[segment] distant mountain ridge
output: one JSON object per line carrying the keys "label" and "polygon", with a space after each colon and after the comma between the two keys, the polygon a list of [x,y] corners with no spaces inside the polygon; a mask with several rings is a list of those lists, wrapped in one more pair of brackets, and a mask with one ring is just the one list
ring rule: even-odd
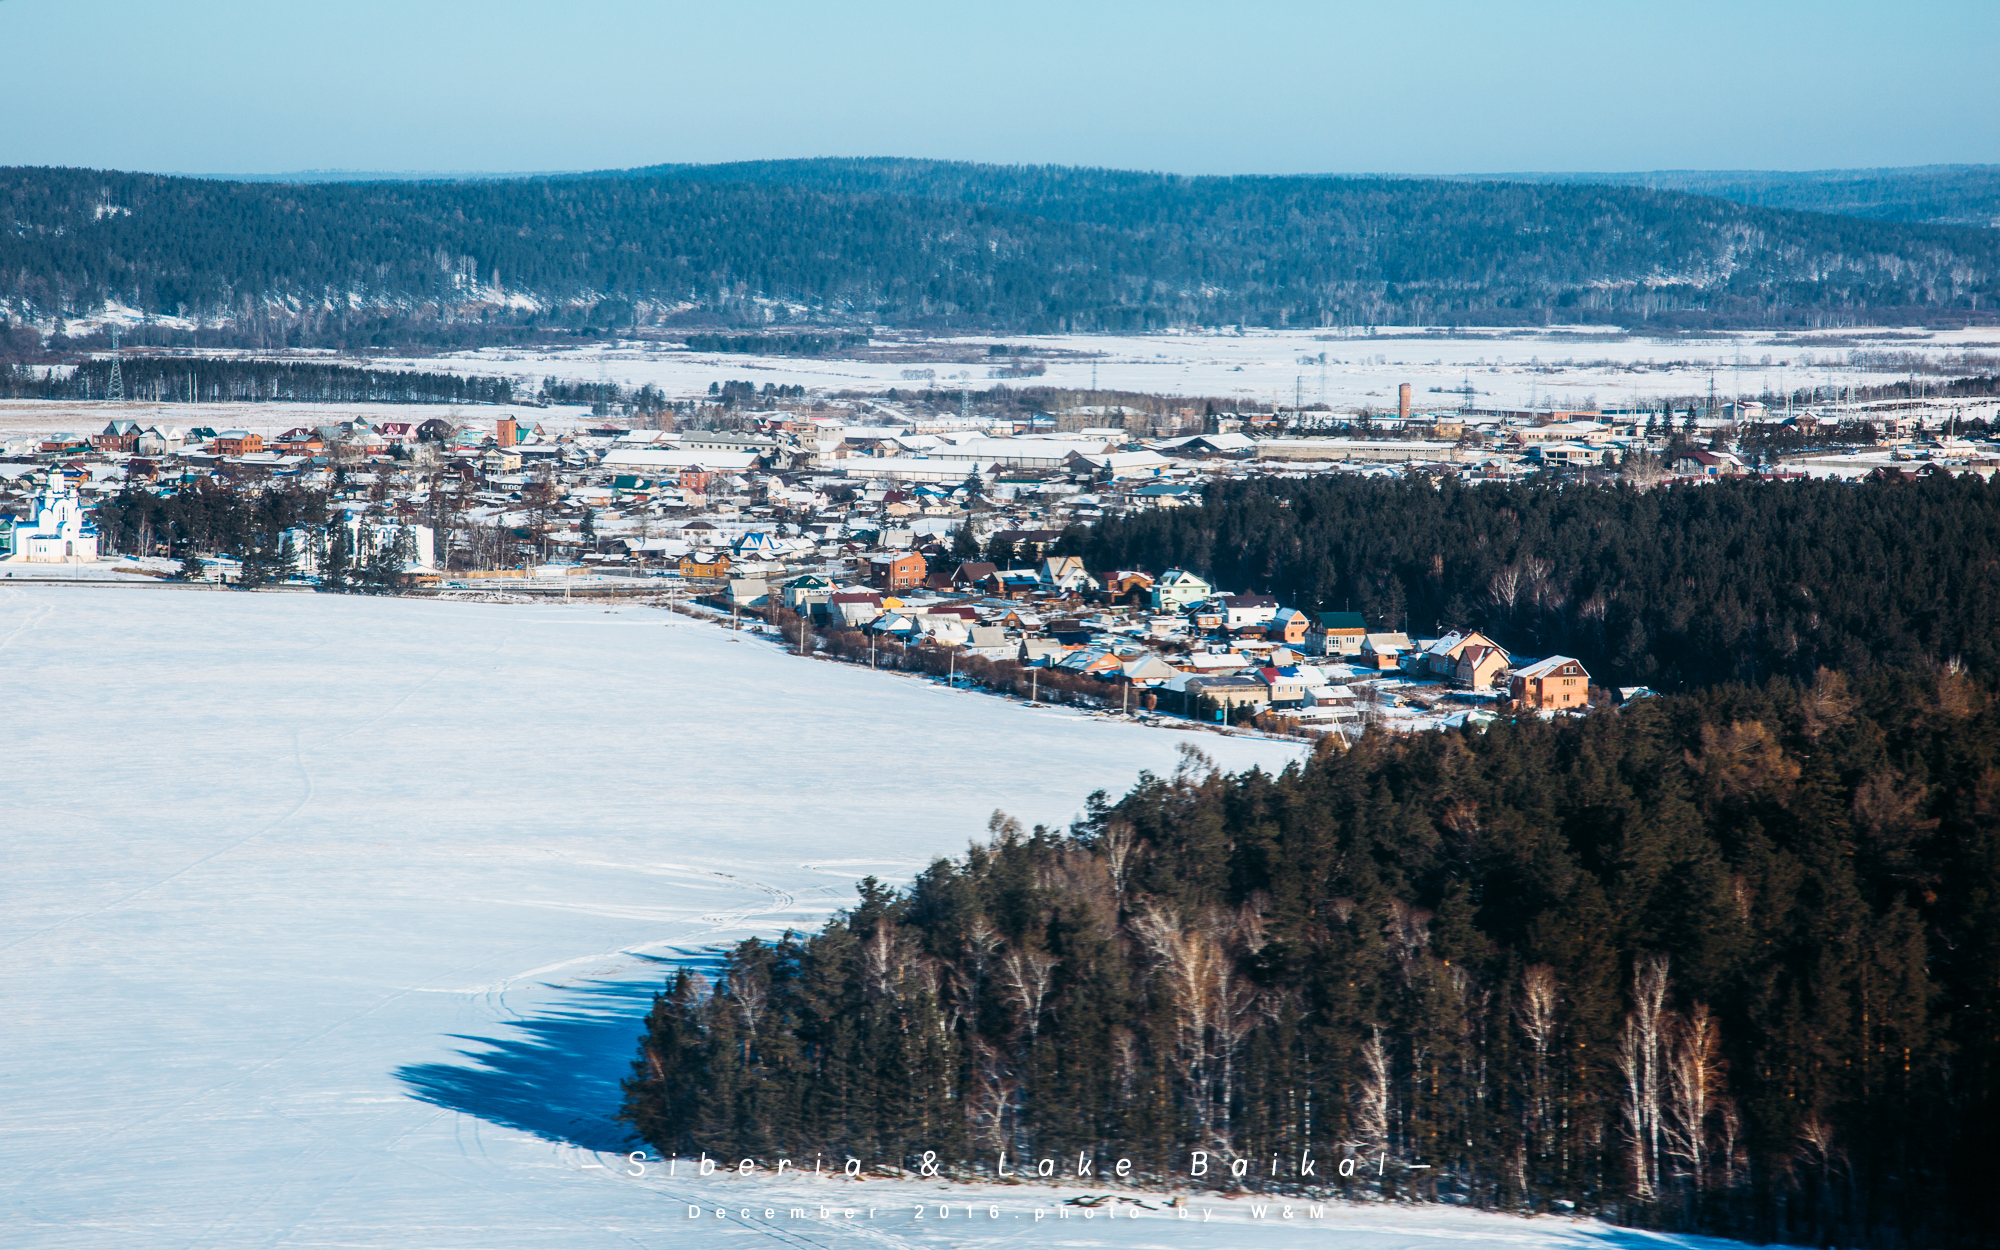
{"label": "distant mountain ridge", "polygon": [[2000,231],[1794,212],[1649,186],[1406,178],[1202,177],[1050,166],[1008,167],[882,158],[776,161],[483,180],[249,182],[65,169],[0,168],[0,315],[41,324],[116,303],[274,342],[354,346],[440,333],[467,341],[568,328],[862,323],[952,330],[1127,331],[1179,325],[1538,324],[1548,320],[1646,322],[1664,326],[1981,320],[2000,303]]}
{"label": "distant mountain ridge", "polygon": [[1706,195],[1751,205],[1827,213],[1888,221],[2000,228],[2000,165],[1941,165],[1893,168],[1801,171],[1658,171],[1638,173],[1520,173],[1468,176],[1480,180],[1650,187]]}

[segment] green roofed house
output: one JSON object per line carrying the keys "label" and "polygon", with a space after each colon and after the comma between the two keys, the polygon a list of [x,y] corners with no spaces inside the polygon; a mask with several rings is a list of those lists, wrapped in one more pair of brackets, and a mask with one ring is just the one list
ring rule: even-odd
{"label": "green roofed house", "polygon": [[1183,612],[1193,605],[1204,602],[1213,596],[1213,585],[1193,574],[1179,569],[1170,569],[1155,582],[1153,588],[1153,602],[1156,609],[1167,612]]}
{"label": "green roofed house", "polygon": [[1305,648],[1311,653],[1326,656],[1344,656],[1360,654],[1366,631],[1362,615],[1354,612],[1317,612],[1308,630]]}

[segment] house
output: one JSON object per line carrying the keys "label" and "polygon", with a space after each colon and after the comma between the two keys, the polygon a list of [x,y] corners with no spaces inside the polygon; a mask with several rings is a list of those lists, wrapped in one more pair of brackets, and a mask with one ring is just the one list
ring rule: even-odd
{"label": "house", "polygon": [[85,511],[75,490],[67,481],[53,477],[40,493],[27,517],[9,519],[0,526],[0,561],[31,563],[94,562],[98,559],[98,534],[91,516]]}
{"label": "house", "polygon": [[1242,708],[1260,711],[1269,703],[1270,688],[1260,676],[1245,675],[1187,677],[1183,686],[1189,715],[1198,719],[1225,720],[1228,714]]}
{"label": "house", "polygon": [[1218,605],[1223,617],[1223,626],[1233,631],[1248,626],[1263,626],[1274,620],[1281,606],[1274,597],[1267,595],[1243,594],[1219,596]]}
{"label": "house", "polygon": [[1580,709],[1588,703],[1589,675],[1580,662],[1570,657],[1554,656],[1515,670],[1509,686],[1510,696],[1526,707],[1536,709]]}
{"label": "house", "polygon": [[1012,569],[995,572],[988,578],[993,595],[1012,599],[1024,598],[1042,591],[1043,586],[1038,573],[1031,569]]}
{"label": "house", "polygon": [[1096,676],[1116,674],[1122,671],[1123,663],[1117,655],[1106,647],[1087,647],[1070,651],[1051,663],[1051,667],[1073,673]]}
{"label": "house", "polygon": [[137,455],[160,456],[183,445],[182,433],[175,427],[150,426],[143,429],[135,441],[133,450]]}
{"label": "house", "polygon": [[1468,647],[1478,646],[1500,651],[1503,664],[1506,656],[1495,642],[1477,631],[1455,630],[1438,639],[1429,641],[1423,645],[1418,661],[1424,674],[1449,681],[1455,676],[1460,658]]}
{"label": "house", "polygon": [[1208,600],[1215,592],[1208,582],[1185,570],[1170,569],[1154,583],[1152,591],[1154,608],[1165,611],[1184,611],[1193,605]]}
{"label": "house", "polygon": [[923,556],[913,551],[882,553],[868,557],[869,584],[877,589],[894,592],[922,587],[927,571],[927,566]]}
{"label": "house", "polygon": [[1128,570],[1118,570],[1103,575],[1100,580],[1104,597],[1109,602],[1139,606],[1153,602],[1154,579],[1144,572]]}
{"label": "house", "polygon": [[212,448],[216,454],[224,456],[239,456],[263,451],[263,441],[261,435],[245,430],[223,430],[215,436]]}
{"label": "house", "polygon": [[325,449],[325,441],[316,429],[309,427],[295,427],[277,436],[272,445],[272,449],[283,454],[316,455]]}
{"label": "house", "polygon": [[1219,653],[1207,652],[1193,652],[1168,658],[1166,662],[1178,670],[1202,676],[1211,676],[1238,673],[1248,666],[1249,661],[1239,652],[1232,651]]}
{"label": "house", "polygon": [[1356,694],[1351,687],[1344,685],[1322,684],[1309,687],[1307,691],[1307,706],[1323,708],[1350,708],[1356,701]]}
{"label": "house", "polygon": [[1289,646],[1304,644],[1309,631],[1310,619],[1305,613],[1293,608],[1284,608],[1279,610],[1268,626],[1267,636],[1271,641],[1283,643]]}
{"label": "house", "polygon": [[1006,631],[998,626],[973,626],[967,644],[979,650],[988,650],[988,648],[1010,648],[1006,639]]}
{"label": "house", "polygon": [[1042,563],[1039,573],[1044,584],[1066,593],[1095,587],[1098,583],[1085,570],[1082,559],[1072,556],[1046,558]]}
{"label": "house", "polygon": [[769,590],[767,580],[761,577],[733,578],[728,580],[728,596],[732,605],[736,607],[749,607],[768,603]]}
{"label": "house", "polygon": [[1272,707],[1301,707],[1307,702],[1308,680],[1295,668],[1264,667],[1257,670],[1258,675],[1267,686],[1268,700]]}
{"label": "house", "polygon": [[950,589],[964,593],[973,593],[981,583],[991,578],[998,570],[994,563],[983,561],[970,561],[959,565],[950,573],[948,584]]}
{"label": "house", "polygon": [[1360,654],[1366,630],[1361,614],[1352,612],[1318,612],[1310,623],[1305,640],[1306,651],[1323,656],[1351,656]]}
{"label": "house", "polygon": [[1745,472],[1745,465],[1733,454],[1691,450],[1674,459],[1671,468],[1676,475],[1697,477],[1734,475]]}
{"label": "house", "polygon": [[784,605],[792,611],[803,613],[809,611],[815,606],[827,603],[832,591],[830,584],[817,576],[807,574],[796,579],[783,588],[782,599]]}
{"label": "house", "polygon": [[883,600],[881,595],[871,591],[865,592],[834,592],[828,600],[829,615],[839,627],[854,628],[871,622],[883,613]]}
{"label": "house", "polygon": [[112,420],[101,433],[92,437],[90,442],[93,449],[104,454],[128,454],[134,452],[142,431],[137,422],[126,420]]}
{"label": "house", "polygon": [[1157,656],[1146,654],[1126,661],[1122,667],[1121,678],[1129,684],[1142,687],[1156,687],[1176,678],[1180,673]]}
{"label": "house", "polygon": [[1403,655],[1411,649],[1412,644],[1407,634],[1398,632],[1364,634],[1360,654],[1360,666],[1381,671],[1393,671],[1399,667]]}
{"label": "house", "polygon": [[1154,509],[1180,507],[1200,503],[1200,488],[1191,484],[1166,482],[1152,482],[1131,491],[1129,497],[1135,507]]}
{"label": "house", "polygon": [[1051,639],[1024,636],[1019,645],[1019,662],[1025,665],[1036,665],[1047,666],[1062,658],[1067,653],[1061,644]]}
{"label": "house", "polygon": [[681,557],[678,569],[684,578],[718,579],[727,577],[732,561],[727,551],[718,549],[696,549]]}
{"label": "house", "polygon": [[1508,659],[1506,653],[1496,647],[1475,644],[1467,647],[1462,651],[1452,676],[1454,684],[1475,690],[1490,689],[1498,675],[1506,670]]}

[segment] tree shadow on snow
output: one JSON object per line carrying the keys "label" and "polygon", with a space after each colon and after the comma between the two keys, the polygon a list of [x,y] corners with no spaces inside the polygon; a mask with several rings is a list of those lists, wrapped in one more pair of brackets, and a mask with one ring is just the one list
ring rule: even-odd
{"label": "tree shadow on snow", "polygon": [[662,980],[592,982],[562,989],[562,997],[543,1014],[502,1026],[508,1037],[452,1036],[473,1046],[459,1051],[466,1062],[404,1065],[395,1074],[418,1099],[551,1141],[591,1150],[623,1151],[640,1145],[627,1126],[614,1119],[622,1098],[620,1082],[629,1075],[646,1015]]}

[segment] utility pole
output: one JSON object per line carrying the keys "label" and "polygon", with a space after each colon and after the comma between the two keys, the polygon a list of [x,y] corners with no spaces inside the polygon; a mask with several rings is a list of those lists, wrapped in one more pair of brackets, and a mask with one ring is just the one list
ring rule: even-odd
{"label": "utility pole", "polygon": [[1031,705],[1038,702],[1037,686],[1038,668],[1030,667],[1031,683]]}

